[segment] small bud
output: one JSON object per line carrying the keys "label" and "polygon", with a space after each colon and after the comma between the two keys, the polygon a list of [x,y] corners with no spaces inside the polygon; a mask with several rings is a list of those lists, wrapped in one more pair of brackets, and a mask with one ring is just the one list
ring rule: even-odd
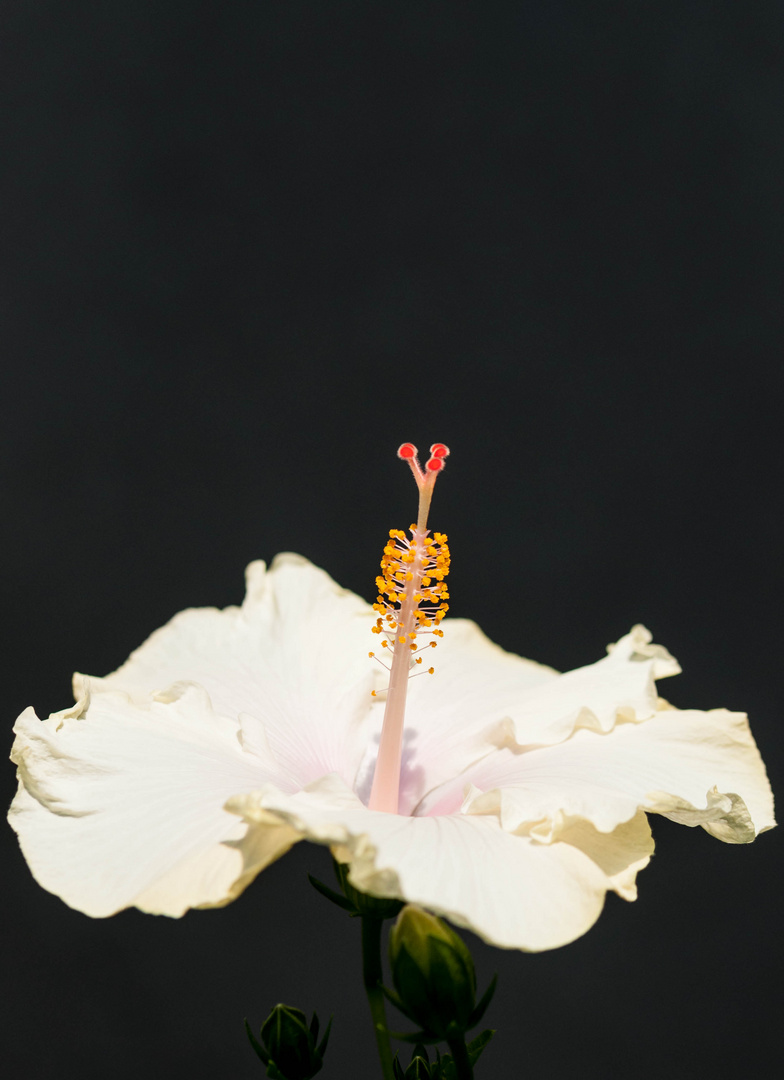
{"label": "small bud", "polygon": [[410,1063],[404,1074],[404,1080],[431,1080],[432,1075],[428,1056],[426,1048],[421,1045],[417,1045],[414,1049]]}
{"label": "small bud", "polygon": [[321,1070],[331,1025],[331,1021],[321,1042],[317,1045],[319,1022],[315,1013],[309,1026],[303,1012],[290,1006],[277,1004],[261,1026],[261,1039],[264,1044],[264,1050],[257,1042],[246,1023],[249,1038],[257,1054],[268,1067],[267,1075],[275,1080],[310,1080]]}
{"label": "small bud", "polygon": [[460,937],[442,920],[414,905],[406,905],[389,934],[390,961],[394,985],[404,1012],[430,1037],[447,1038],[458,1032],[463,1033],[471,1026],[476,1003],[476,976],[470,952]]}

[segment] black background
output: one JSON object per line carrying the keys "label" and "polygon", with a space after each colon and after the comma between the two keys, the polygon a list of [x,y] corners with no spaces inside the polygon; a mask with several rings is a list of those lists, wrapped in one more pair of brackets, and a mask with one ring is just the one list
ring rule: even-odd
{"label": "black background", "polygon": [[[5,738],[18,711],[32,702],[41,716],[70,703],[70,671],[105,674],[177,609],[239,602],[245,562],[296,549],[368,599],[386,530],[410,523],[416,491],[394,452],[401,440],[448,442],[453,451],[430,522],[451,535],[453,613],[474,618],[501,645],[562,669],[593,661],[636,621],[644,621],[686,668],[661,691],[679,707],[748,709],[775,788],[781,790],[781,465],[784,10],[782,3],[545,0],[487,4],[278,0],[146,3],[5,1],[0,12],[3,93],[1,489]],[[325,1077],[378,1075],[359,974],[358,927],[309,890],[305,869],[329,876],[327,852],[301,844],[228,908],[172,920],[131,913],[93,922],[35,886],[8,829],[3,831],[3,1062],[28,1078],[249,1077],[262,1075],[243,1039],[243,1014],[258,1022],[277,999],[337,1016]],[[478,1075],[498,1078],[777,1077],[781,1051],[781,840],[775,832],[742,849],[656,818],[657,855],[642,875],[636,905],[610,897],[600,923],[573,946],[535,956],[476,947],[482,981],[498,969],[501,989],[487,1019],[501,1030]],[[9,802],[15,786],[9,765],[2,788]]]}

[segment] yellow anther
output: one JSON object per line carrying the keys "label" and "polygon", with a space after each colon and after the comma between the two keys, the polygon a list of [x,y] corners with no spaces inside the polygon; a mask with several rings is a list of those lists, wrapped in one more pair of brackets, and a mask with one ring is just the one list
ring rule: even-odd
{"label": "yellow anther", "polygon": [[431,666],[428,670],[429,675],[430,674],[434,674],[434,670],[436,670],[432,667]]}
{"label": "yellow anther", "polygon": [[[416,641],[418,633],[425,632],[434,637],[427,644],[436,648],[438,638],[443,636],[440,625],[448,607],[445,601],[448,596],[444,580],[449,571],[450,557],[445,534],[437,533],[428,536],[412,526],[410,538],[401,530],[389,529],[389,537],[385,544],[376,583],[379,595],[372,606],[376,616],[372,632],[381,636],[381,647],[392,653],[394,649],[407,647],[414,663],[421,665],[423,660],[418,654],[425,646]],[[375,653],[370,652],[368,657],[378,659]]]}

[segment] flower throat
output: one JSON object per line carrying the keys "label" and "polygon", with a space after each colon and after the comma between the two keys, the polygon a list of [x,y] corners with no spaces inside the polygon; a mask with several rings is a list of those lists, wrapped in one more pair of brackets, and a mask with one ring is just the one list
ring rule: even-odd
{"label": "flower throat", "polygon": [[[381,646],[391,657],[390,676],[378,755],[368,808],[397,814],[406,698],[411,669],[419,665],[421,672],[433,673],[434,668],[422,669],[424,651],[437,645],[436,639],[443,636],[440,624],[448,609],[448,593],[444,581],[449,571],[450,557],[446,535],[439,533],[429,534],[427,520],[433,490],[437,476],[443,470],[449,450],[444,444],[434,443],[424,469],[419,465],[416,446],[406,442],[398,449],[398,456],[409,464],[419,489],[418,521],[410,529],[410,537],[403,530],[391,530],[380,565],[382,574],[376,578],[379,594],[373,606],[378,615],[373,632],[382,636]],[[430,641],[420,642],[422,636],[430,637]],[[379,659],[372,651],[369,656]]]}

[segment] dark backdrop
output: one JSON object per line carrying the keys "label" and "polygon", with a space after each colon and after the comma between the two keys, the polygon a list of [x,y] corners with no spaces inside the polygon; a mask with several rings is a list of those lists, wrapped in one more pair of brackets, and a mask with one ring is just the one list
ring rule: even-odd
{"label": "dark backdrop", "polygon": [[[103,675],[179,608],[239,602],[245,562],[292,548],[368,599],[386,530],[410,521],[416,491],[393,451],[402,440],[449,442],[453,452],[431,519],[453,542],[453,613],[474,618],[501,645],[563,669],[592,661],[639,619],[682,660],[686,672],[663,691],[678,706],[748,709],[775,787],[782,788],[780,572],[784,7],[774,0],[463,3],[168,0],[164,3],[5,1],[0,12],[3,94],[2,565],[6,744],[15,714],[32,702],[41,715],[69,704],[72,669]],[[281,999],[338,1016],[325,1077],[378,1075],[359,975],[358,928],[309,890],[304,871],[329,875],[326,851],[301,844],[228,908],[173,921],[132,912],[94,923],[35,886],[8,829],[3,830],[3,1060],[27,1078],[259,1077],[240,1025]],[[642,876],[636,905],[610,898],[599,924],[578,943],[541,956],[498,952],[475,943],[482,977],[500,971],[500,991],[488,1019],[501,1030],[480,1074],[499,1078],[775,1077],[781,1025],[781,841],[776,832],[743,849],[656,819],[657,856]],[[7,802],[15,789],[10,765],[2,778]]]}

